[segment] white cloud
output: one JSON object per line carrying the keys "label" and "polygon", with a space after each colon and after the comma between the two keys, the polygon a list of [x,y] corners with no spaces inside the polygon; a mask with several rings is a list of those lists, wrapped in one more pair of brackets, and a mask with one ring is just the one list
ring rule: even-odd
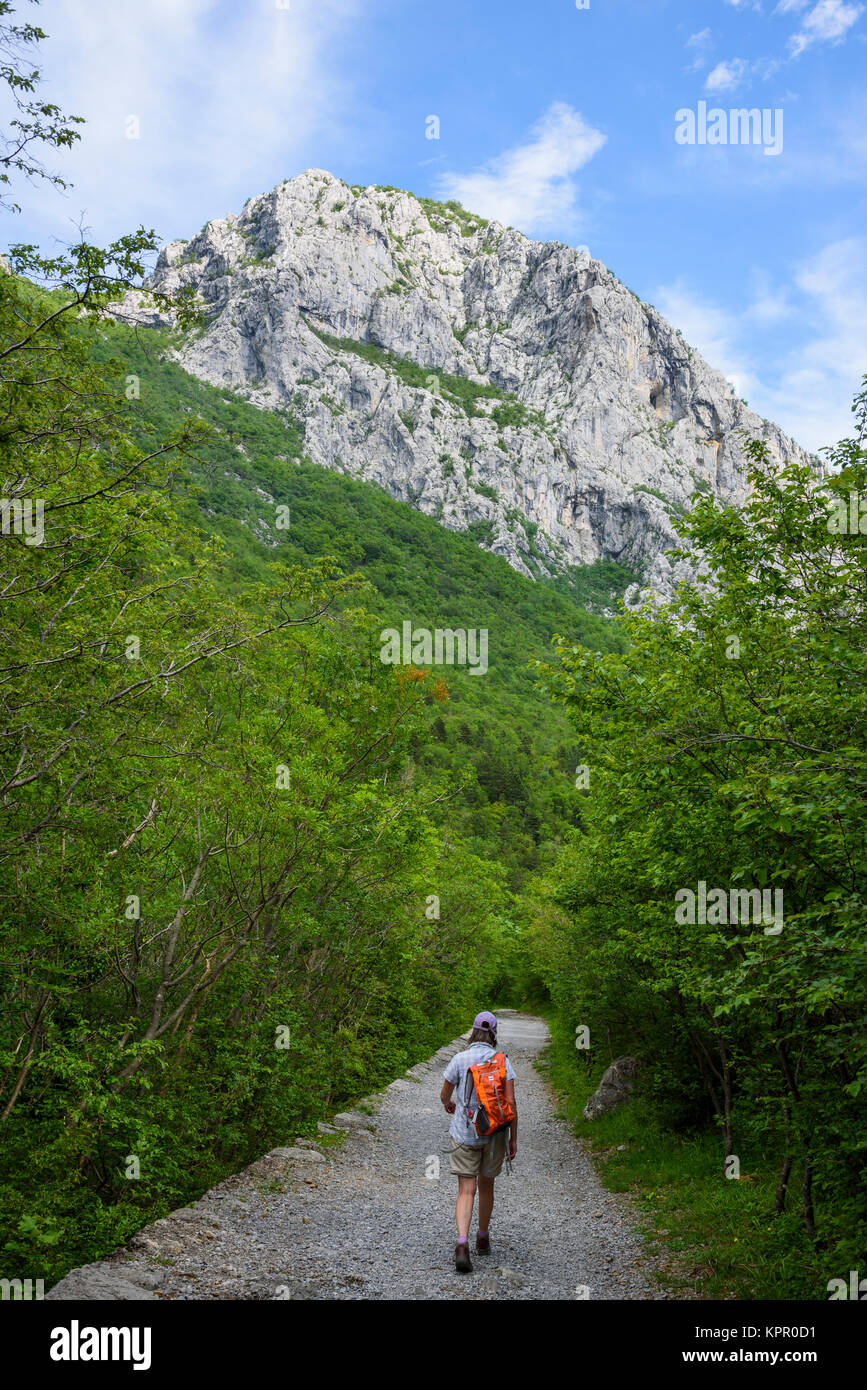
{"label": "white cloud", "polygon": [[710,92],[722,92],[732,90],[742,83],[749,69],[748,63],[742,59],[734,59],[727,62],[720,62],[708,75],[706,81],[706,89]]}
{"label": "white cloud", "polygon": [[790,291],[786,288],[772,288],[767,275],[763,273],[757,273],[754,277],[754,294],[750,309],[750,320],[761,327],[782,322],[793,314]]}
{"label": "white cloud", "polygon": [[[661,312],[711,364],[724,372],[739,395],[747,398],[754,411],[778,423],[801,444],[814,450],[852,433],[851,402],[867,369],[863,324],[867,318],[867,238],[852,237],[829,244],[815,256],[795,267],[788,284],[774,291],[763,277],[756,278],[752,299],[740,313],[696,296],[682,280],[658,289],[653,297]],[[776,361],[776,370],[757,366],[756,355],[760,352],[764,361]]]}
{"label": "white cloud", "polygon": [[[305,143],[332,130],[346,102],[346,85],[334,75],[333,44],[344,36],[355,15],[358,0],[291,0],[291,9],[274,4],[226,6],[219,0],[150,0],[145,8],[131,0],[57,0],[43,23],[50,36],[40,55],[47,98],[86,118],[81,142],[69,155],[52,161],[75,187],[62,203],[48,188],[32,189],[27,202],[59,235],[67,235],[83,209],[99,240],[142,221],[166,236],[190,234],[208,217],[221,215],[295,171]],[[127,118],[138,118],[140,138],[127,139]]]}
{"label": "white cloud", "polygon": [[556,225],[562,228],[576,225],[578,191],[574,176],[604,145],[606,136],[588,124],[579,113],[565,103],[555,102],[532,129],[527,142],[497,156],[479,170],[468,174],[444,174],[438,183],[442,197],[456,199],[473,212],[518,228],[528,234]]}
{"label": "white cloud", "polygon": [[[811,6],[810,12],[800,20],[800,27],[788,40],[788,62],[797,59],[807,48],[818,43],[840,43],[864,11],[864,6],[856,0],[801,0],[778,0],[774,14],[801,14]],[[732,90],[752,76],[758,76],[765,80],[775,75],[784,60],[776,59],[755,60],[751,63],[740,59],[719,62],[706,79],[706,90],[723,92]],[[725,0],[736,9],[744,9],[749,0]],[[693,65],[694,70],[702,65],[697,60]],[[758,3],[753,8],[762,9]]]}
{"label": "white cloud", "polygon": [[822,332],[808,345],[812,368],[820,368],[832,362],[847,377],[860,379],[867,369],[867,349],[865,345],[864,324],[867,320],[867,241],[863,238],[851,237],[831,244],[817,256],[799,266],[795,276],[795,284],[820,310],[818,323]]}
{"label": "white cloud", "polygon": [[654,293],[654,303],[669,322],[681,330],[686,341],[697,349],[710,365],[723,372],[740,394],[744,394],[752,377],[741,352],[740,327],[737,317],[732,312],[695,295],[681,279],[671,284],[659,287]]}
{"label": "white cloud", "polygon": [[710,28],[706,28],[690,36],[685,45],[686,49],[691,51],[694,55],[690,70],[695,71],[703,67],[708,60],[707,56],[712,46],[712,32]]}
{"label": "white cloud", "polygon": [[819,0],[819,2],[803,21],[801,29],[790,39],[789,46],[793,56],[797,57],[815,42],[835,42],[841,40],[862,14],[864,7],[860,4],[848,3],[844,0]]}

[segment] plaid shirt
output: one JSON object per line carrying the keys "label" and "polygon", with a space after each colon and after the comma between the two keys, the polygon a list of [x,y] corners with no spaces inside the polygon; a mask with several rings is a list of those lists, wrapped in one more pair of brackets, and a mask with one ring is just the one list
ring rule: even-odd
{"label": "plaid shirt", "polygon": [[[497,1051],[503,1050],[482,1042],[476,1042],[452,1058],[443,1072],[444,1079],[455,1087],[452,1099],[456,1104],[456,1111],[450,1124],[450,1133],[457,1143],[475,1147],[489,1143],[491,1136],[483,1138],[478,1135],[468,1116],[465,1102],[466,1080],[470,1067],[493,1057]],[[506,1056],[506,1080],[516,1080],[516,1072]]]}

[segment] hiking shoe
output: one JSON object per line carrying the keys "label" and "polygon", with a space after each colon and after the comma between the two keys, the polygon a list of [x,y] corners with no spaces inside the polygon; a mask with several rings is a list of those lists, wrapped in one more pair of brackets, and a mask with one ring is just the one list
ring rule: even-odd
{"label": "hiking shoe", "polygon": [[472,1266],[469,1255],[469,1247],[468,1242],[463,1242],[456,1245],[455,1252],[455,1266],[457,1272],[472,1272]]}
{"label": "hiking shoe", "polygon": [[477,1233],[475,1245],[475,1250],[477,1254],[490,1254],[490,1238],[488,1233],[484,1235]]}

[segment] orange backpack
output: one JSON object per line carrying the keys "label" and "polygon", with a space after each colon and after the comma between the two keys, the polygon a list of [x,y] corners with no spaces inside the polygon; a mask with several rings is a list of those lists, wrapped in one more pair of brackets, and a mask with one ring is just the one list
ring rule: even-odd
{"label": "orange backpack", "polygon": [[[489,1060],[470,1067],[467,1074],[465,1100],[468,1117],[480,1138],[486,1138],[500,1130],[507,1128],[516,1117],[514,1109],[507,1100],[505,1092],[506,1080],[505,1054],[498,1052]],[[473,1091],[477,1102],[477,1107],[473,1107]]]}

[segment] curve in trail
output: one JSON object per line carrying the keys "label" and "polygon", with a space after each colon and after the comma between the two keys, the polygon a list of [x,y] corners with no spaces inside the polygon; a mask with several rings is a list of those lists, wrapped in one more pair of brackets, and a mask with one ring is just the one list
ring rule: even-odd
{"label": "curve in trail", "polygon": [[[653,1267],[634,1228],[634,1213],[628,1198],[606,1192],[593,1166],[566,1124],[556,1116],[554,1096],[532,1064],[549,1039],[545,1022],[530,1015],[503,1015],[499,1037],[517,1072],[520,1147],[511,1172],[498,1178],[489,1257],[472,1255],[473,1273],[460,1275],[454,1269],[456,1179],[448,1171],[448,1119],[439,1100],[444,1064],[467,1044],[459,1038],[369,1100],[372,1115],[358,1108],[336,1119],[347,1135],[340,1149],[304,1142],[290,1150],[278,1149],[205,1195],[202,1200],[148,1227],[131,1241],[131,1249],[70,1275],[46,1296],[50,1298],[279,1299],[592,1299],[663,1299],[667,1296],[652,1279]],[[476,1211],[469,1244],[473,1252]]]}

